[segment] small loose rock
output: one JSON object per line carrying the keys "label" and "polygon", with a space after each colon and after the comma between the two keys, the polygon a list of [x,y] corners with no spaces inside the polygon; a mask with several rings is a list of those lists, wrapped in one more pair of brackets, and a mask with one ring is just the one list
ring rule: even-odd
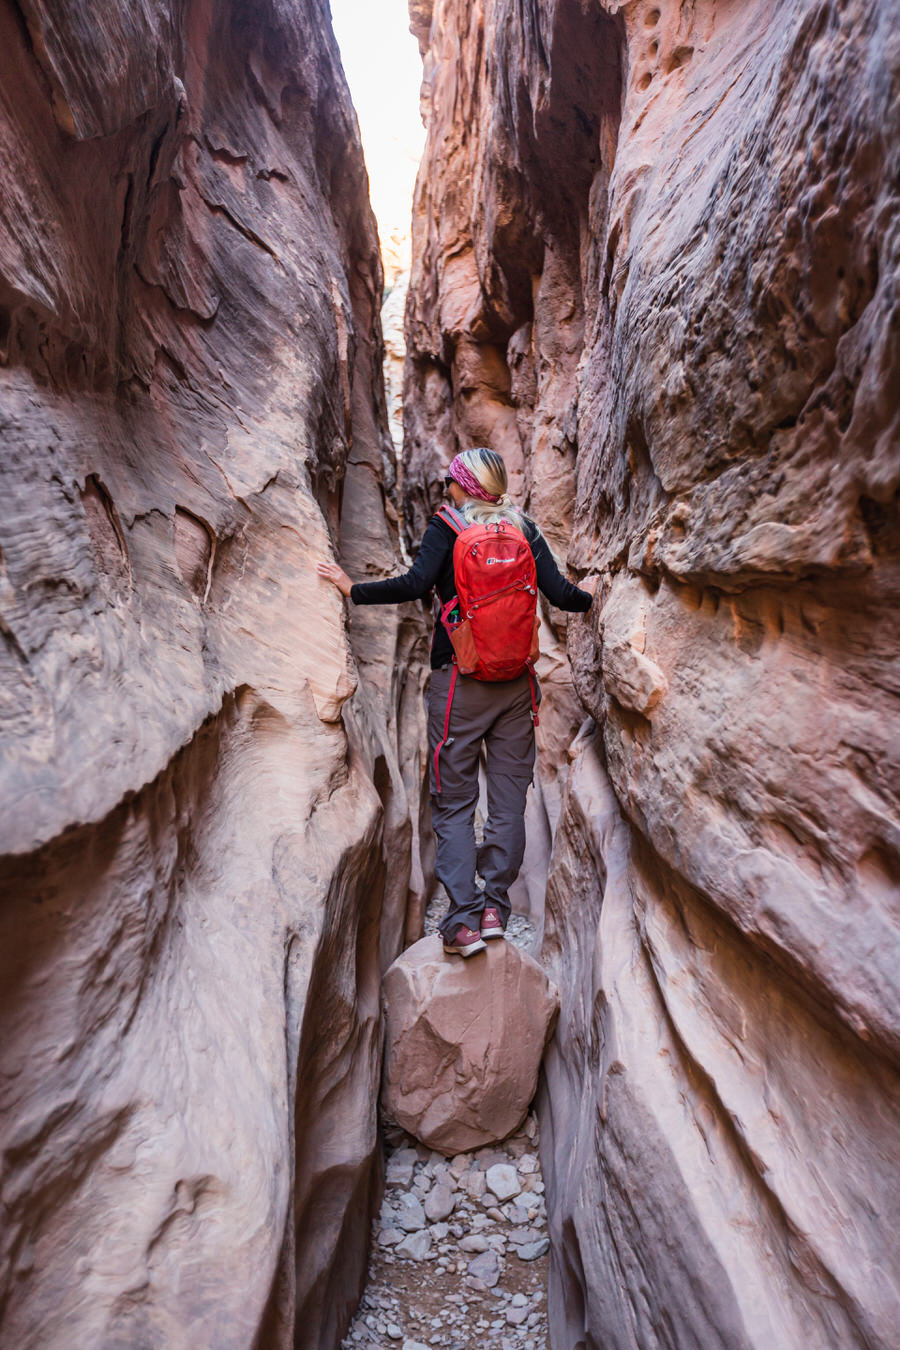
{"label": "small loose rock", "polygon": [[521,1185],[515,1167],[510,1164],[498,1163],[488,1168],[486,1174],[486,1183],[488,1188],[499,1201],[507,1201],[518,1195],[521,1191]]}
{"label": "small loose rock", "polygon": [[424,1209],[418,1197],[411,1192],[407,1192],[400,1195],[395,1203],[396,1226],[410,1233],[424,1229],[426,1225],[426,1219]]}
{"label": "small loose rock", "polygon": [[456,1203],[456,1198],[452,1190],[444,1184],[435,1184],[428,1193],[424,1205],[424,1211],[427,1219],[433,1222],[438,1222],[445,1219],[452,1213]]}
{"label": "small loose rock", "polygon": [[423,1261],[431,1250],[431,1235],[426,1231],[417,1231],[410,1234],[399,1243],[395,1249],[397,1255],[405,1255],[416,1261]]}
{"label": "small loose rock", "polygon": [[524,1261],[533,1261],[545,1255],[549,1249],[549,1239],[544,1238],[539,1241],[517,1247],[517,1253],[520,1259]]}
{"label": "small loose rock", "polygon": [[470,1276],[484,1283],[488,1288],[492,1288],[499,1282],[501,1270],[499,1257],[494,1249],[491,1248],[476,1256],[468,1263],[467,1270]]}

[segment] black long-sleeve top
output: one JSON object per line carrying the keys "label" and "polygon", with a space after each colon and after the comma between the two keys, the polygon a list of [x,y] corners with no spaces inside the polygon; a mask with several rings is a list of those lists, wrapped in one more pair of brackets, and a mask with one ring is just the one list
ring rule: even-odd
{"label": "black long-sleeve top", "polygon": [[[453,564],[453,551],[456,535],[450,526],[435,515],[429,523],[413,566],[405,574],[387,579],[353,584],[350,597],[354,604],[389,604],[425,598],[434,586],[444,604],[456,594]],[[565,611],[586,612],[592,603],[592,596],[569,582],[559,571],[545,538],[532,522],[526,521],[525,532],[535,560],[537,585],[550,603]],[[431,668],[439,668],[453,659],[453,650],[448,633],[438,617],[435,624],[431,653]]]}

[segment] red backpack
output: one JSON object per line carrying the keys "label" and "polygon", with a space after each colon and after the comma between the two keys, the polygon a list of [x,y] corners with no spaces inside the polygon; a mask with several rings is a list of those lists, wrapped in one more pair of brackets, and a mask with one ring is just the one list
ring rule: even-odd
{"label": "red backpack", "polygon": [[455,655],[446,711],[443,737],[435,752],[436,788],[440,792],[439,755],[448,738],[451,705],[457,677],[461,673],[485,681],[509,681],[527,671],[531,689],[533,723],[538,724],[533,665],[539,655],[536,570],[532,551],[523,533],[507,520],[468,526],[463,515],[450,506],[441,506],[436,515],[455,532],[453,563],[457,594],[441,608],[440,617],[450,637]]}

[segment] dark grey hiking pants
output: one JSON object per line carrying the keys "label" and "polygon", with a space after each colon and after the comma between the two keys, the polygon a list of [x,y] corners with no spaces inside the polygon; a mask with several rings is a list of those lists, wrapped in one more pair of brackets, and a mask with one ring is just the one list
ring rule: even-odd
{"label": "dark grey hiking pants", "polygon": [[[432,671],[428,694],[428,720],[433,824],[437,840],[436,875],[448,892],[451,904],[439,930],[450,939],[461,924],[477,930],[484,905],[495,905],[505,926],[511,912],[507,892],[521,866],[525,844],[524,810],[527,790],[532,780],[535,756],[535,744],[530,685],[526,673],[514,680],[492,683],[458,675],[450,713],[449,739],[440,752],[440,794],[436,789],[434,754],[443,736],[452,666]],[[479,795],[479,762],[482,743],[486,751],[487,817],[483,845],[476,850],[474,822]],[[486,884],[483,895],[477,890],[475,880],[476,869]]]}

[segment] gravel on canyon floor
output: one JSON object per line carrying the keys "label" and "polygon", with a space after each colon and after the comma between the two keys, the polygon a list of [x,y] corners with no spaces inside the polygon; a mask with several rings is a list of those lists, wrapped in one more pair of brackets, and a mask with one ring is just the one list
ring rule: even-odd
{"label": "gravel on canyon floor", "polygon": [[486,1345],[501,1350],[545,1350],[547,1343],[546,1294],[549,1243],[538,1153],[538,1120],[530,1114],[521,1131],[502,1143],[449,1159],[424,1147],[395,1127],[386,1129],[386,1190],[380,1214],[374,1225],[367,1287],[342,1349],[405,1350],[475,1350]]}

